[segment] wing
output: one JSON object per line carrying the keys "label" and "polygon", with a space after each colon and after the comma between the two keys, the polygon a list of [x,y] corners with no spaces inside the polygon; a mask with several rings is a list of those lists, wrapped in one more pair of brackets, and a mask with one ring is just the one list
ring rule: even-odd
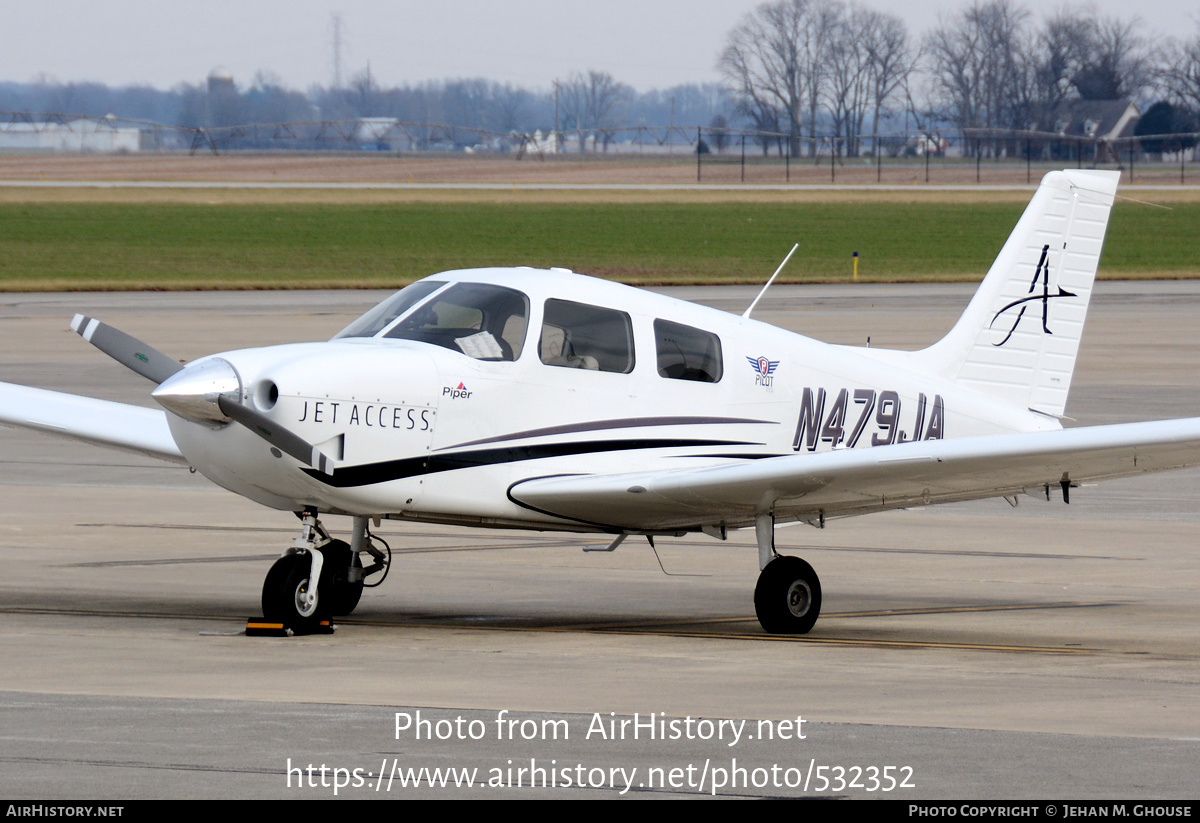
{"label": "wing", "polygon": [[169,431],[165,412],[157,410],[0,382],[0,424],[32,429],[100,445],[138,453],[178,463],[187,464]]}
{"label": "wing", "polygon": [[760,459],[704,468],[607,475],[584,475],[535,478],[514,484],[508,495],[521,506],[567,518],[631,531],[684,529],[723,524],[738,527],[752,524],[756,514],[774,512],[778,520],[814,520],[916,506],[1016,494],[1036,489],[1200,465],[1200,418],[1069,429],[1059,431],[961,438]]}

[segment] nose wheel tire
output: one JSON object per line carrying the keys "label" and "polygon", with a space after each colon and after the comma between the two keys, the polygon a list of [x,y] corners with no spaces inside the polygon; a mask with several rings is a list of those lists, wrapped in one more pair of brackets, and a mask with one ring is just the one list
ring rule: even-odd
{"label": "nose wheel tire", "polygon": [[820,612],[822,597],[819,579],[812,567],[799,557],[781,556],[771,561],[761,572],[755,590],[755,606],[756,614],[763,629],[771,634],[806,634],[814,627]]}
{"label": "nose wheel tire", "polygon": [[345,541],[333,540],[320,547],[323,557],[321,578],[316,601],[309,604],[307,596],[309,592],[308,580],[311,571],[312,559],[308,553],[288,554],[278,559],[267,574],[262,591],[262,610],[265,618],[283,623],[296,630],[309,631],[317,627],[321,621],[331,617],[349,615],[358,605],[364,587],[362,579],[350,580],[352,569],[362,569],[361,560]]}
{"label": "nose wheel tire", "polygon": [[308,554],[287,554],[275,562],[265,578],[262,596],[263,616],[268,620],[277,621],[298,632],[305,633],[315,630],[323,620],[330,616],[323,590],[319,586],[317,600],[310,604],[307,600],[311,560]]}

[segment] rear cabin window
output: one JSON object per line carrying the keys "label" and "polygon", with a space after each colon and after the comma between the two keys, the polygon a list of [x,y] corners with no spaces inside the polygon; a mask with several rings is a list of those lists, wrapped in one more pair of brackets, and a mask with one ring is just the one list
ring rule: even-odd
{"label": "rear cabin window", "polygon": [[457,283],[420,306],[386,333],[384,337],[426,342],[459,352],[478,360],[513,361],[520,356],[526,332],[529,300],[523,293],[501,286],[473,283]]}
{"label": "rear cabin window", "polygon": [[545,365],[629,374],[634,367],[634,354],[631,319],[625,312],[569,301],[552,299],[546,301],[539,347],[541,360]]}
{"label": "rear cabin window", "polygon": [[717,335],[699,329],[660,319],[654,322],[658,373],[664,378],[714,383],[722,379],[723,365],[721,344]]}

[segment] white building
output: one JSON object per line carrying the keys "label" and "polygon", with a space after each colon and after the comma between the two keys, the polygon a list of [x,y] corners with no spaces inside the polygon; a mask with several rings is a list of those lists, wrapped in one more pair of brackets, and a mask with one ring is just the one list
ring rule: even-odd
{"label": "white building", "polygon": [[0,151],[27,151],[73,153],[130,153],[139,151],[141,146],[141,131],[135,127],[118,127],[103,120],[79,119],[67,122],[16,122],[0,123]]}

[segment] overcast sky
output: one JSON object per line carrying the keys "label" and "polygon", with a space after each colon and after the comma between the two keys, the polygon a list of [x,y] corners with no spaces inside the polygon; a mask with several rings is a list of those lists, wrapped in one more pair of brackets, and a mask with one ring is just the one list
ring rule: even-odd
{"label": "overcast sky", "polygon": [[[438,79],[482,77],[532,88],[548,88],[555,78],[588,68],[606,71],[639,90],[720,80],[714,64],[728,33],[761,0],[458,0],[454,2],[395,0],[178,0],[0,0],[0,80],[27,82],[41,75],[63,82],[92,80],[114,85],[144,84],[166,89],[183,82],[198,83],[217,65],[228,68],[242,87],[251,83],[257,70],[272,72],[293,88],[332,84],[332,12],[341,14],[347,77],[369,64],[380,85],[391,86]],[[1196,35],[1200,1],[1172,0],[1134,4],[1121,0],[1100,0],[1092,5],[1102,14],[1130,17],[1129,8],[1138,8],[1146,34],[1157,39],[1171,34],[1189,38]],[[970,0],[875,0],[862,5],[903,17],[915,37],[937,24],[938,14],[952,15]],[[1060,3],[1042,3],[1038,7],[1059,8]]]}

